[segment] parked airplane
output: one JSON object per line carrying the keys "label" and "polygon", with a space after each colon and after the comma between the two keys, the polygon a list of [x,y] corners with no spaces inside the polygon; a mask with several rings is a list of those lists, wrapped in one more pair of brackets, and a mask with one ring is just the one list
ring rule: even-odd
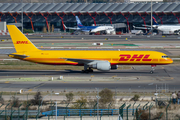
{"label": "parked airplane", "polygon": [[[179,36],[180,32],[180,25],[179,24],[173,25],[159,25],[156,20],[154,16],[152,17],[153,19],[153,27],[152,25],[153,29],[155,29],[163,32],[163,34],[178,34]],[[150,29],[151,26],[147,25],[146,24],[147,28],[143,27],[135,27],[134,25],[134,28],[139,29]]]}
{"label": "parked airplane", "polygon": [[93,69],[95,69],[103,71],[108,71],[112,69],[117,69],[119,64],[120,65],[151,65],[152,69],[151,68],[151,73],[153,73],[155,65],[164,65],[173,63],[173,60],[163,53],[154,51],[124,51],[96,50],[41,50],[35,47],[33,43],[24,35],[21,32],[15,25],[7,25],[9,32],[15,48],[17,53],[13,53],[9,54],[9,58],[10,57],[22,60],[36,63],[52,65],[71,65],[84,66],[84,68],[83,72],[93,72]]}
{"label": "parked airplane", "polygon": [[91,35],[97,33],[95,32],[100,32],[100,34],[108,34],[115,33],[115,29],[111,26],[83,26],[81,22],[77,16],[75,16],[76,18],[77,24],[77,28],[71,27],[66,27],[65,23],[64,26],[66,29],[72,29],[77,31],[88,32],[90,36]]}

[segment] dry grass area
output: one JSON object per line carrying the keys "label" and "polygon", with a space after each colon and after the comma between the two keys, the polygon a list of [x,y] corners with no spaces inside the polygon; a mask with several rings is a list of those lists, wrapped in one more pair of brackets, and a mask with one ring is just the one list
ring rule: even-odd
{"label": "dry grass area", "polygon": [[67,69],[74,70],[82,70],[83,68],[83,66],[69,66],[65,65],[61,66],[46,65],[33,63],[24,61],[3,61],[5,62],[0,62],[0,66],[1,70],[63,70]]}
{"label": "dry grass area", "polygon": [[[127,96],[132,97],[133,97],[133,96],[138,94],[141,98],[142,96],[142,99],[140,100],[144,101],[148,101],[144,99],[143,98],[145,97],[149,97],[153,96],[154,98],[154,92],[131,92],[131,93],[119,91],[113,91],[114,96],[121,96],[123,99],[124,95],[126,99]],[[58,91],[59,95],[66,95],[68,93],[72,93],[77,96],[95,96],[97,95],[97,91],[96,90],[92,91],[72,91],[74,90],[70,91],[66,91],[64,88],[64,90],[60,90]],[[15,91],[2,91],[4,92],[0,92],[1,93],[3,94],[1,95],[14,95],[16,94],[20,95],[35,95],[37,91],[25,91],[21,94],[19,94],[19,91],[18,93]],[[51,93],[51,92],[51,91],[48,90],[46,91],[41,91],[42,96],[43,95],[47,95]],[[164,95],[169,96],[172,94],[170,93],[162,93],[164,94],[159,94],[159,98],[164,97]],[[52,91],[53,94],[54,92],[55,94],[55,91]],[[121,98],[120,101],[122,100]]]}
{"label": "dry grass area", "polygon": [[12,58],[8,57],[8,55],[1,55],[0,53],[0,59],[10,59]]}
{"label": "dry grass area", "polygon": [[[180,114],[179,116],[180,110],[180,105],[174,104],[171,103],[168,107],[168,102],[166,106],[159,106],[157,107],[153,106],[150,111],[151,113],[150,112],[151,119],[167,120],[179,120],[180,118]],[[141,112],[142,113],[140,118],[143,120],[149,119],[149,109],[148,109],[144,111],[142,110],[140,110],[139,113]],[[167,114],[166,111],[166,107],[167,109]]]}

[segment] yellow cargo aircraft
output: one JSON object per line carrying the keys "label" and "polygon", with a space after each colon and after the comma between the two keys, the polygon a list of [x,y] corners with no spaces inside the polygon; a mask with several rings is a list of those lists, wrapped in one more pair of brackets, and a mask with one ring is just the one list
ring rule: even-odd
{"label": "yellow cargo aircraft", "polygon": [[112,69],[117,69],[118,65],[151,65],[151,69],[150,73],[153,73],[155,65],[164,65],[173,63],[173,60],[169,58],[166,54],[160,52],[152,51],[124,51],[96,50],[41,50],[35,47],[33,43],[24,35],[21,32],[16,26],[12,25],[7,25],[9,32],[15,48],[16,49],[16,53],[9,54],[9,58],[10,57],[26,61],[28,61],[36,63],[54,65],[71,65],[84,66],[84,68],[83,72],[93,72],[92,68],[93,69],[97,69],[103,71],[108,71]]}

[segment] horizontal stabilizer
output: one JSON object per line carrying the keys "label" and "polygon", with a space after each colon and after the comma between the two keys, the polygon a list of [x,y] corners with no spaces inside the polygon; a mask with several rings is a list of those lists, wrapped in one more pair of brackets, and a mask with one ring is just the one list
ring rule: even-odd
{"label": "horizontal stabilizer", "polygon": [[25,58],[30,56],[22,55],[14,54],[10,54],[7,56],[14,58],[20,59],[24,59]]}

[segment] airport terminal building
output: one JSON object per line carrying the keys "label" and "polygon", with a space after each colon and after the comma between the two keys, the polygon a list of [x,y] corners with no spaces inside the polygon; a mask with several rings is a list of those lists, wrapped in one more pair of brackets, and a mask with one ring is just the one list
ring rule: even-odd
{"label": "airport terminal building", "polygon": [[[63,23],[68,27],[73,27],[77,26],[75,16],[79,17],[83,25],[88,26],[99,24],[117,24],[122,23],[126,25],[126,27],[117,29],[117,31],[129,32],[133,29],[133,25],[137,26],[141,26],[143,24],[150,24],[151,12],[151,3],[22,3],[24,4],[18,3],[0,3],[0,21],[5,21],[8,23],[22,23],[21,15],[23,11],[23,24],[24,28],[33,30],[36,32],[41,31],[45,27],[49,30],[53,24],[54,29],[58,29],[62,31],[65,30]],[[153,3],[152,7],[152,11],[154,16],[159,24],[180,24],[180,3],[166,3],[160,2],[162,3]],[[23,5],[23,10],[22,9]]]}

